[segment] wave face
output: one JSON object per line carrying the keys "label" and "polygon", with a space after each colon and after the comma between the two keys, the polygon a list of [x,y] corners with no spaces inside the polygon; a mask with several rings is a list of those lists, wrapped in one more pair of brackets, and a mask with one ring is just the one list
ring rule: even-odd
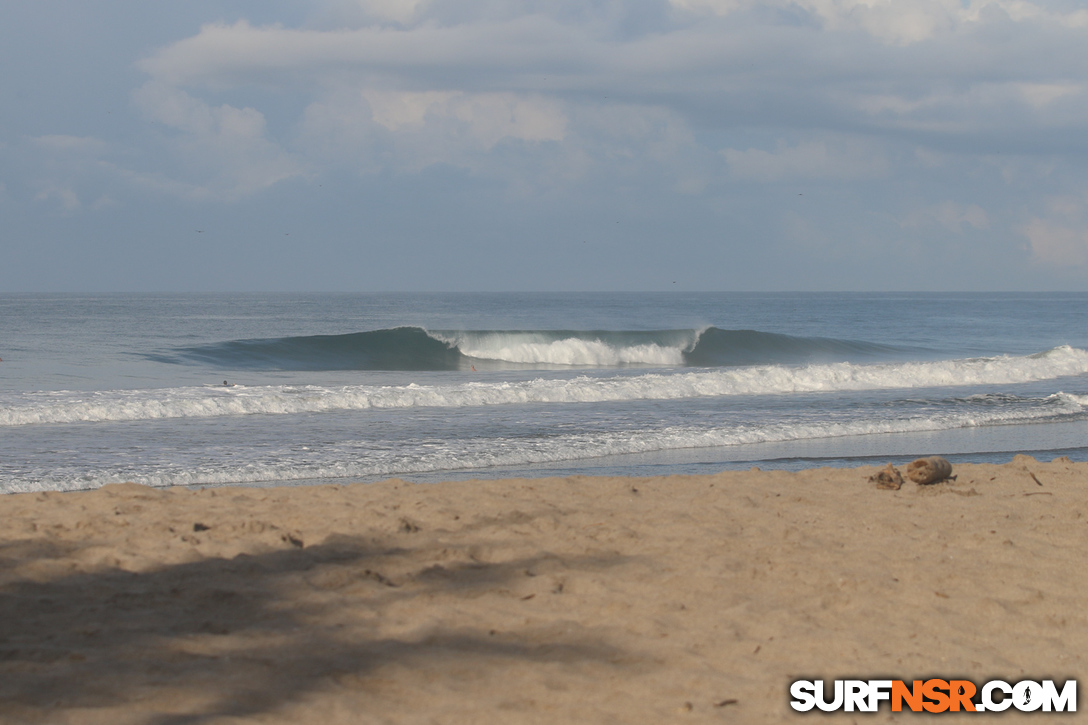
{"label": "wave face", "polygon": [[[342,410],[397,409],[425,407],[454,408],[549,403],[591,403],[648,400],[676,400],[724,396],[863,391],[1019,384],[1088,374],[1088,351],[1064,346],[1033,355],[922,362],[866,364],[839,363],[798,366],[770,365],[681,372],[543,379],[514,382],[471,382],[440,385],[357,385],[335,386],[293,385],[173,388],[125,391],[68,392],[64,391],[27,393],[0,404],[0,426],[60,423],[330,412]],[[1088,405],[1088,396],[1062,393],[1064,402],[1075,406]]]}
{"label": "wave face", "polygon": [[[892,354],[897,348],[856,341],[800,337],[749,330],[724,330],[712,327],[701,330],[617,331],[548,330],[544,331],[428,331],[414,326],[366,332],[256,340],[240,340],[178,349],[177,357],[231,369],[317,371],[347,370],[434,371],[466,369],[478,365],[488,368],[624,367],[631,366],[677,367],[710,367],[857,360]],[[175,358],[155,356],[159,360],[177,362]]]}
{"label": "wave face", "polygon": [[338,335],[303,336],[258,340],[239,340],[180,349],[181,357],[231,369],[319,371],[338,370],[403,370],[408,371],[455,370],[462,366],[463,355],[450,344],[434,337],[421,328],[403,327],[391,329]]}
{"label": "wave face", "polygon": [[891,354],[901,350],[890,346],[858,341],[800,337],[749,330],[727,330],[711,327],[702,332],[693,348],[684,354],[684,363],[690,366],[734,366],[856,360],[872,358]]}

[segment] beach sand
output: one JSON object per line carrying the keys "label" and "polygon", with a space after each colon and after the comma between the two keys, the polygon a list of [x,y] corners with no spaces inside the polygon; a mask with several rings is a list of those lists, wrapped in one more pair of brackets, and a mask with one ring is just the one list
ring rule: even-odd
{"label": "beach sand", "polygon": [[[908,481],[900,491],[879,490],[867,480],[878,468],[757,471],[641,479],[584,477],[414,484],[401,481],[318,487],[161,489],[121,483],[90,492],[0,496],[0,722],[9,723],[712,723],[767,723],[816,718],[821,722],[904,722],[920,717],[909,713],[802,715],[789,709],[789,685],[794,679],[963,677],[972,681],[1080,678],[1088,652],[1088,464],[1017,457],[1009,465],[957,465],[957,480],[924,487]],[[945,714],[947,720],[1016,722],[1031,717],[1012,711],[1003,715]]]}

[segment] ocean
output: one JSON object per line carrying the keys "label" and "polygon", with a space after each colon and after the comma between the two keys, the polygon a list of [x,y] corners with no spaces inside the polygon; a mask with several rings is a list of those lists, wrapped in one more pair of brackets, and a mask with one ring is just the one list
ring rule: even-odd
{"label": "ocean", "polygon": [[366,481],[397,477],[413,481],[524,476],[688,474],[750,467],[790,469],[906,462],[917,456],[940,454],[955,462],[1006,462],[1017,453],[1088,460],[1088,294],[864,293],[590,293],[382,294],[0,295],[0,493],[88,489],[129,480],[153,486],[271,485]]}

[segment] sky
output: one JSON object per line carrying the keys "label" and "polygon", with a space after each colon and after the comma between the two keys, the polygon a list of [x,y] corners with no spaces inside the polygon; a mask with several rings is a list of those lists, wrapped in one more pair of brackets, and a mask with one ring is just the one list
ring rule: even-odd
{"label": "sky", "polygon": [[1088,284],[1088,6],[1069,0],[190,0],[180,4],[125,0],[42,0],[0,3],[0,292],[419,291],[848,291],[1083,291]]}

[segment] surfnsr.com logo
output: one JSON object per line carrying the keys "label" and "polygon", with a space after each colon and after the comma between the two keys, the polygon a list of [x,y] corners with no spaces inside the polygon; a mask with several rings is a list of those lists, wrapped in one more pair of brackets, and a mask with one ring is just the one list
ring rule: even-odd
{"label": "surfnsr.com logo", "polygon": [[1014,685],[1000,680],[989,681],[980,688],[970,681],[963,679],[913,680],[909,685],[903,680],[835,680],[832,688],[825,688],[824,681],[797,680],[790,686],[791,706],[796,711],[807,712],[817,708],[822,711],[877,712],[882,702],[888,702],[892,712],[910,711],[935,713],[950,712],[999,712],[1014,708],[1022,712],[1075,712],[1077,704],[1077,680],[1068,680],[1059,689],[1053,680],[1021,681]]}

